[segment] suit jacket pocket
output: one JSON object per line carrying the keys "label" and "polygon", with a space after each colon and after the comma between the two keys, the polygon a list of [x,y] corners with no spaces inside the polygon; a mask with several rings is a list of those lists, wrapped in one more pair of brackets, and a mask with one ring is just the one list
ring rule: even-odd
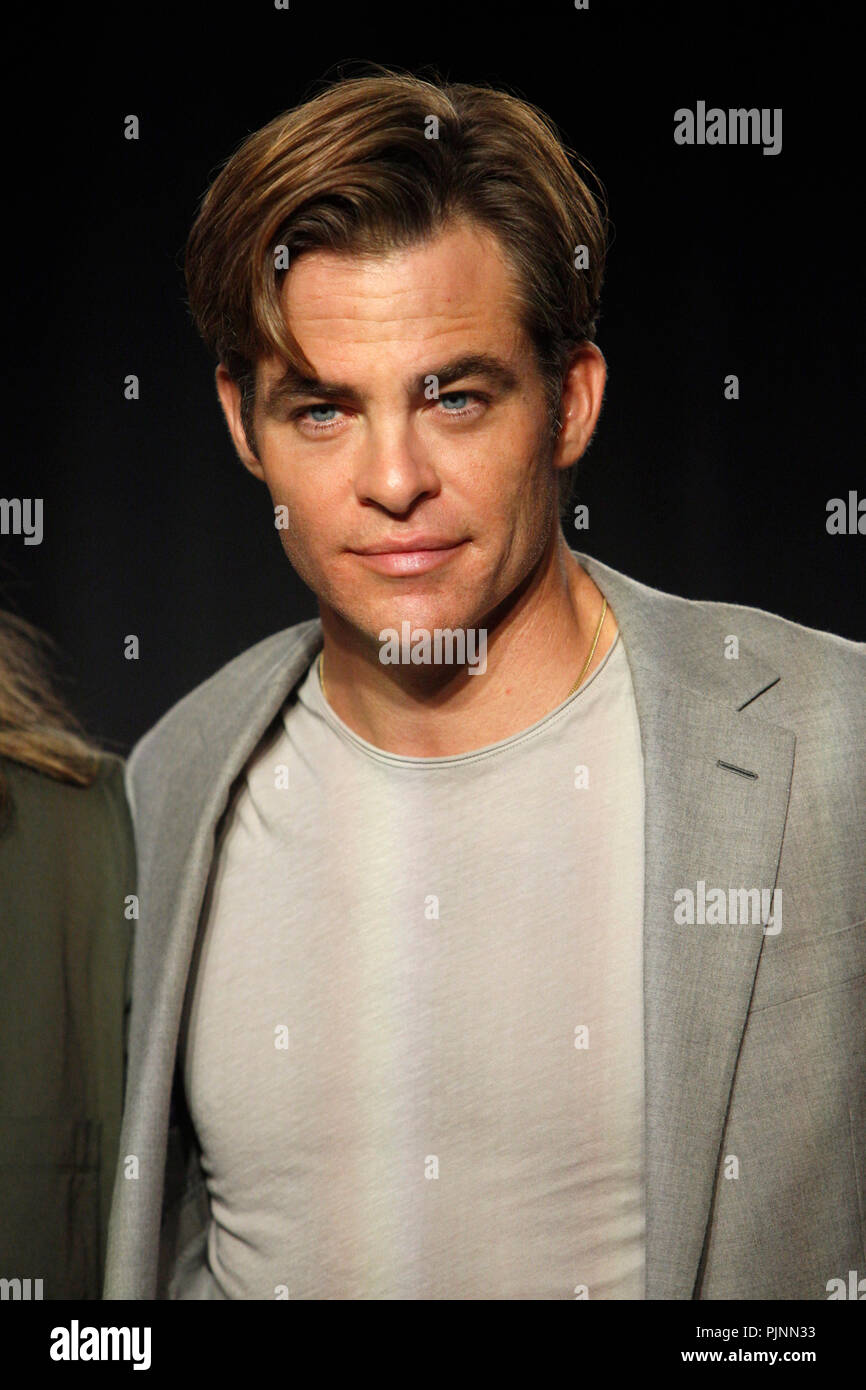
{"label": "suit jacket pocket", "polygon": [[[65,1116],[25,1117],[0,1115],[0,1279],[30,1281],[31,1297],[41,1296],[45,1299],[97,1299],[101,1296],[99,1261],[99,1218],[101,1121]],[[3,1285],[4,1297],[15,1297],[14,1286]]]}

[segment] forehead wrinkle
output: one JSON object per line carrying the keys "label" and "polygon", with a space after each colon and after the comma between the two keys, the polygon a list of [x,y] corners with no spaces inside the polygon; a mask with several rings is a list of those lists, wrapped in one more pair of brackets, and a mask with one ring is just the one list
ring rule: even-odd
{"label": "forehead wrinkle", "polygon": [[333,314],[308,321],[302,314],[288,320],[308,360],[326,359],[317,364],[320,375],[332,377],[345,369],[341,365],[351,354],[373,351],[400,354],[401,361],[407,356],[412,360],[432,354],[455,356],[459,353],[502,350],[513,352],[518,349],[521,335],[517,323],[497,328],[495,320],[472,316],[462,312],[456,316],[446,313],[434,315],[414,314],[390,320],[364,320],[362,327],[357,317]]}
{"label": "forehead wrinkle", "polygon": [[319,327],[302,319],[291,320],[295,334],[311,361],[318,355],[326,356],[328,361],[341,361],[349,351],[363,353],[365,349],[389,350],[402,355],[409,354],[413,357],[437,350],[435,344],[466,340],[466,350],[477,350],[478,339],[483,336],[485,340],[501,341],[501,336],[493,333],[491,324],[466,318],[430,321],[426,316],[361,324],[352,319],[323,319]]}
{"label": "forehead wrinkle", "polygon": [[[334,301],[342,296],[333,290],[315,293],[307,302],[293,303],[290,295],[284,309],[289,320],[309,320],[313,325],[317,322],[326,322],[330,325],[349,324],[360,321],[367,323],[395,321],[403,323],[424,322],[452,324],[488,318],[500,305],[495,295],[481,297],[476,304],[467,304],[467,296],[449,292],[449,300],[420,304],[408,302],[401,306],[395,303],[394,294],[357,298],[353,294],[345,297],[351,300],[350,310]],[[411,294],[416,300],[419,293],[429,294],[429,289],[405,291],[404,300]],[[382,303],[388,301],[390,311],[382,316]]]}
{"label": "forehead wrinkle", "polygon": [[[440,362],[475,351],[521,359],[528,345],[513,267],[494,236],[472,225],[466,229],[475,245],[467,254],[465,237],[458,233],[442,251],[442,238],[381,256],[335,255],[327,251],[306,253],[283,282],[282,297],[285,316],[303,352],[323,381],[342,382],[360,364],[365,369],[364,353],[386,353],[381,368],[388,370],[387,358],[399,354],[401,363],[437,358]],[[468,278],[468,293],[460,293]]]}
{"label": "forehead wrinkle", "polygon": [[[324,321],[338,323],[345,315],[329,312],[335,296],[352,301],[352,318],[366,321],[376,316],[382,301],[390,301],[404,320],[450,318],[454,307],[463,308],[468,298],[480,315],[497,308],[504,296],[510,301],[515,290],[514,269],[490,234],[480,238],[472,227],[469,231],[483,253],[480,259],[459,252],[452,243],[451,254],[445,258],[436,255],[442,239],[381,257],[335,256],[330,252],[307,253],[316,260],[304,266],[304,257],[284,279],[281,293],[285,310],[304,315],[308,310]],[[425,297],[426,302],[418,309],[399,310],[399,302]],[[487,242],[492,240],[494,255],[488,255]],[[430,261],[436,274],[431,280]],[[300,296],[301,304],[291,304]]]}

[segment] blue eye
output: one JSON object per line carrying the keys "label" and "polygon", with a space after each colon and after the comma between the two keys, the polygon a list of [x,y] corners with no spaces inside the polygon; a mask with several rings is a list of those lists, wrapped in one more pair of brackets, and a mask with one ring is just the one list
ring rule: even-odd
{"label": "blue eye", "polygon": [[464,409],[470,398],[470,394],[466,392],[452,393],[445,395],[444,393],[440,398],[440,402],[448,408],[447,403],[451,402],[451,407],[457,410]]}
{"label": "blue eye", "polygon": [[310,416],[315,423],[330,423],[330,420],[324,420],[318,417],[323,413],[333,418],[336,417],[336,407],[321,405],[316,405],[308,408]]}

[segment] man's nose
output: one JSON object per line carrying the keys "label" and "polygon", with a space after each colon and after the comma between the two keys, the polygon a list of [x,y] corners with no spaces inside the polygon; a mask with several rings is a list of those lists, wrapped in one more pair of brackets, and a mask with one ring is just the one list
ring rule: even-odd
{"label": "man's nose", "polygon": [[437,493],[440,485],[436,470],[428,449],[413,428],[410,419],[379,420],[370,425],[364,443],[356,460],[354,483],[359,500],[376,503],[394,514],[406,513],[418,496]]}

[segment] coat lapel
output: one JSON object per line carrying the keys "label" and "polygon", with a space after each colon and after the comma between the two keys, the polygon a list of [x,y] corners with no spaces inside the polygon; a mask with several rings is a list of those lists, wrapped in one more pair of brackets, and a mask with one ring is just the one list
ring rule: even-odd
{"label": "coat lapel", "polygon": [[[183,799],[185,815],[166,815],[150,826],[157,831],[156,854],[163,871],[147,876],[153,891],[153,921],[162,925],[163,939],[155,985],[158,996],[170,1002],[173,1042],[176,1046],[184,994],[210,869],[214,860],[218,831],[234,783],[296,683],[300,680],[323,641],[318,619],[299,626],[289,641],[283,631],[261,645],[260,661],[243,667],[243,682],[233,686],[222,671],[221,702],[207,707],[207,724],[197,726],[198,746],[184,761],[184,782],[173,789]],[[178,824],[188,827],[189,837],[177,836]]]}
{"label": "coat lapel", "polygon": [[[177,748],[173,766],[164,753],[150,759],[150,741],[161,739],[161,723],[138,745],[129,763],[127,783],[135,821],[138,803],[147,802],[146,823],[136,826],[141,920],[135,940],[133,973],[135,985],[128,1044],[129,1058],[120,1160],[116,1177],[106,1268],[105,1298],[155,1298],[166,1171],[165,1148],[181,1018],[195,942],[220,825],[235,779],[322,643],[320,622],[313,620],[267,640],[241,658],[234,672],[226,667],[211,680],[219,683],[217,698],[202,702],[201,690],[193,692],[194,708],[206,710],[207,724],[192,726],[193,747]],[[139,1181],[127,1182],[123,1155],[136,1155],[140,1165]]]}
{"label": "coat lapel", "polygon": [[631,669],[645,762],[645,872],[644,945],[647,1217],[646,1298],[687,1299],[694,1297],[721,1154],[724,1126],[763,936],[761,925],[677,925],[674,920],[675,890],[705,888],[775,888],[792,773],[795,739],[793,732],[757,718],[756,700],[780,678],[766,662],[740,644],[738,659],[725,658],[725,638],[736,633],[733,614],[718,618],[712,609],[653,591],[588,557],[574,552],[613,608]]}

